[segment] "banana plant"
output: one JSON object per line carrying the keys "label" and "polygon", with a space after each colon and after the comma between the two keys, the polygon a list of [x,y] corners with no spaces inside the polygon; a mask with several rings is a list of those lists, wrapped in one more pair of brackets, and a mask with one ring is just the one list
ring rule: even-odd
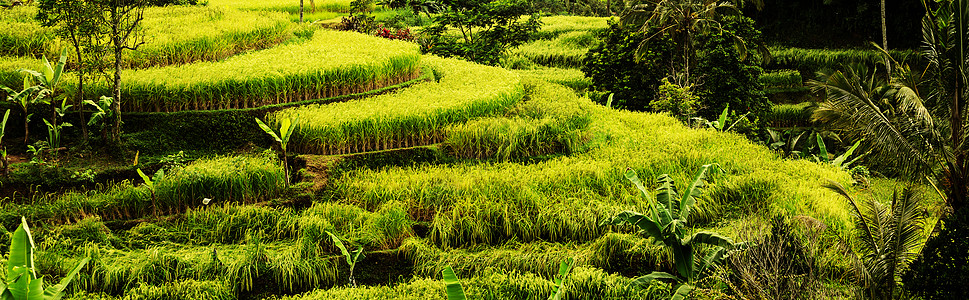
{"label": "banana plant", "polygon": [[90,117],[89,121],[87,123],[88,126],[93,126],[97,125],[101,130],[103,138],[107,141],[106,132],[104,126],[103,120],[109,119],[113,117],[113,110],[110,108],[114,100],[113,97],[101,96],[99,100],[96,102],[92,100],[84,100],[83,103],[88,106],[92,107],[94,110]]}
{"label": "banana plant", "polygon": [[25,76],[23,83],[23,89],[18,92],[6,86],[0,86],[3,91],[7,93],[7,101],[14,103],[22,109],[24,116],[24,146],[28,145],[28,141],[29,129],[28,124],[32,114],[28,114],[27,110],[27,106],[37,102],[37,97],[30,97],[41,89],[41,87],[31,85],[29,77]]}
{"label": "banana plant", "polygon": [[57,117],[63,118],[72,105],[67,104],[67,99],[63,99],[60,106],[55,106],[55,115],[52,122],[50,122],[45,119],[43,120],[48,128],[48,143],[50,146],[52,151],[57,152],[61,145],[61,135],[63,127],[71,127],[72,123],[63,122],[60,124],[57,123]]}
{"label": "banana plant", "polygon": [[850,161],[846,161],[860,145],[860,144],[864,139],[858,141],[844,153],[840,155],[832,160],[824,142],[820,135],[816,135],[816,139],[819,150],[819,157],[815,157],[817,161],[831,164],[842,169],[849,169],[851,164],[852,164],[866,155],[863,154],[856,157]]}
{"label": "banana plant", "polygon": [[56,285],[44,287],[43,279],[37,276],[34,264],[34,242],[26,221],[23,217],[20,225],[12,235],[9,256],[6,265],[6,276],[0,280],[0,300],[55,300],[63,298],[66,287],[86,264],[90,258],[84,259]]}
{"label": "banana plant", "polygon": [[53,67],[47,57],[43,55],[44,69],[40,72],[27,69],[20,69],[20,71],[31,75],[41,88],[40,92],[38,94],[38,98],[46,98],[52,96],[55,92],[63,72],[68,56],[68,48],[63,48],[57,65]]}
{"label": "banana plant", "polygon": [[341,240],[341,239],[336,236],[327,230],[326,232],[333,241],[336,246],[340,249],[342,254],[345,258],[348,263],[349,267],[349,281],[355,288],[357,285],[353,273],[355,266],[359,261],[362,257],[363,247],[360,247],[355,251],[351,254]]}
{"label": "banana plant", "polygon": [[149,190],[153,208],[153,214],[157,217],[158,208],[156,202],[156,182],[163,180],[165,176],[164,169],[160,169],[151,177],[147,176],[140,168],[137,171],[138,175],[142,178]]}
{"label": "banana plant", "polygon": [[559,271],[554,279],[555,285],[555,290],[549,298],[549,300],[559,300],[563,298],[564,290],[565,280],[574,268],[574,259],[570,257],[561,261],[559,267]]}
{"label": "banana plant", "polygon": [[283,156],[283,166],[286,186],[288,187],[290,183],[290,179],[287,160],[287,145],[292,134],[295,130],[296,125],[299,121],[298,116],[295,120],[288,118],[280,120],[280,127],[278,133],[257,117],[256,121],[259,127],[273,138],[280,146]]}
{"label": "banana plant", "polygon": [[[448,300],[465,300],[466,298],[463,287],[453,270],[450,266],[446,266],[442,271],[442,277],[445,284],[445,289]],[[548,299],[550,300],[556,300],[563,299],[565,280],[574,268],[574,259],[570,257],[560,261],[558,274],[554,277],[555,289]]]}
{"label": "banana plant", "polygon": [[731,130],[742,120],[746,119],[746,117],[751,113],[749,112],[743,115],[728,126],[727,125],[729,113],[729,103],[721,113],[718,119],[714,121],[709,121],[701,117],[695,117],[691,119],[697,124],[697,122],[700,126],[704,126],[714,130],[722,132],[726,132]]}
{"label": "banana plant", "polygon": [[3,138],[5,134],[5,129],[9,115],[11,110],[7,109],[3,117],[2,122],[0,122],[0,158],[3,158],[0,161],[0,167],[2,167],[2,175],[6,176],[8,172],[7,154],[7,150],[2,144]]}
{"label": "banana plant", "polygon": [[[647,215],[632,211],[624,211],[607,221],[606,225],[617,225],[628,224],[637,226],[640,230],[660,244],[668,248],[673,253],[676,275],[657,271],[635,279],[630,285],[636,287],[641,287],[655,280],[665,281],[673,284],[674,293],[672,299],[683,299],[695,289],[694,283],[708,275],[706,271],[715,268],[727,255],[727,251],[746,245],[742,243],[735,243],[728,238],[713,232],[703,231],[688,235],[686,227],[691,212],[702,195],[706,186],[706,179],[713,165],[704,165],[696,175],[685,193],[680,196],[672,179],[666,174],[660,176],[658,180],[660,184],[656,198],[651,197],[634,170],[628,168],[624,176],[636,186],[649,205]],[[699,244],[714,246],[703,260],[696,261],[694,247]]]}
{"label": "banana plant", "polygon": [[460,282],[453,270],[449,265],[442,271],[443,282],[445,283],[446,294],[448,300],[465,300],[466,298],[463,287]]}

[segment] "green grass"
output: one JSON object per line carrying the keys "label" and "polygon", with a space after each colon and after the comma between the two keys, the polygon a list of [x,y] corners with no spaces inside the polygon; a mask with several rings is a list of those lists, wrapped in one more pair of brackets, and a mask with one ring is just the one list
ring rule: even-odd
{"label": "green grass", "polygon": [[[318,31],[307,41],[239,55],[217,62],[201,62],[186,65],[126,71],[122,81],[122,110],[132,112],[166,112],[186,110],[202,110],[246,108],[324,98],[362,92],[410,80],[418,75],[420,57],[414,44],[371,37],[352,32]],[[89,85],[88,94],[110,94],[110,86],[103,81]]]}
{"label": "green grass", "polygon": [[447,125],[502,112],[521,99],[523,92],[519,76],[499,68],[489,67],[458,60],[425,56],[422,60],[432,69],[436,77],[436,81],[420,83],[393,93],[345,102],[320,105],[311,105],[279,111],[268,117],[275,123],[284,118],[299,118],[296,132],[289,143],[295,152],[321,154],[342,154],[431,144],[444,140]]}

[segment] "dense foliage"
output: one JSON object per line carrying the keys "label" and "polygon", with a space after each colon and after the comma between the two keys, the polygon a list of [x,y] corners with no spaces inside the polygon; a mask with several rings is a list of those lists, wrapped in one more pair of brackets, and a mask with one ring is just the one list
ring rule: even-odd
{"label": "dense foliage", "polygon": [[[444,0],[440,2],[444,8],[434,19],[434,23],[425,29],[424,34],[428,36],[428,40],[422,44],[422,51],[446,57],[457,56],[474,62],[491,65],[496,65],[508,48],[519,45],[529,40],[531,35],[541,26],[537,15],[529,15],[535,12],[530,2],[523,0],[504,1],[474,0]],[[458,30],[459,36],[449,30]]]}
{"label": "dense foliage", "polygon": [[[601,44],[590,50],[585,57],[582,69],[586,76],[591,78],[593,90],[614,94],[614,106],[635,110],[644,110],[656,95],[657,87],[661,78],[665,77],[665,67],[671,59],[673,48],[672,39],[654,39],[645,46],[638,64],[635,55],[636,50],[645,37],[645,34],[620,23],[610,21],[609,29],[603,33]],[[607,102],[608,96],[604,94],[592,99],[603,104]]]}
{"label": "dense foliage", "polygon": [[904,275],[903,280],[905,288],[913,293],[926,299],[964,299],[969,298],[969,289],[965,288],[966,282],[969,282],[969,211],[963,210],[952,214],[943,221],[941,231],[926,242],[920,257],[910,265],[910,270]]}
{"label": "dense foliage", "polygon": [[[704,35],[698,39],[697,70],[688,78],[677,77],[674,73],[680,66],[675,58],[677,49],[671,36],[660,38],[654,37],[641,44],[647,36],[654,36],[657,32],[642,32],[614,22],[603,36],[603,43],[587,53],[583,70],[592,80],[594,90],[604,93],[615,93],[615,104],[634,110],[648,110],[650,102],[656,98],[660,79],[668,77],[677,82],[698,82],[695,88],[696,94],[700,97],[699,116],[713,120],[727,106],[741,113],[752,112],[756,115],[766,114],[770,109],[770,104],[765,96],[759,78],[762,70],[758,65],[758,54],[754,54],[754,47],[760,40],[758,31],[754,28],[752,19],[741,17],[728,17],[723,20],[723,30]],[[736,49],[734,35],[743,37],[748,47]],[[608,99],[604,95],[594,100],[604,104]],[[636,60],[636,50],[639,50],[640,60]]]}

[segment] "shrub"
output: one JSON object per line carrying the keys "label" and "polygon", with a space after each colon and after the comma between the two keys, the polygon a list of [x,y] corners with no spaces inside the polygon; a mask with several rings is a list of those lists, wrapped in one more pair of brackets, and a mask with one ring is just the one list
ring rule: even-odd
{"label": "shrub", "polygon": [[660,112],[667,112],[681,120],[685,121],[696,113],[699,102],[699,98],[692,93],[690,86],[683,87],[673,83],[670,83],[668,79],[664,78],[661,85],[658,89],[658,98],[649,104],[653,111]]}
{"label": "shrub", "polygon": [[656,67],[666,65],[673,50],[672,40],[668,38],[652,40],[644,46],[640,63],[636,62],[635,53],[638,46],[643,40],[646,35],[635,28],[627,27],[617,22],[609,21],[609,27],[601,38],[603,42],[588,52],[583,61],[582,71],[592,80],[592,89],[603,94],[599,97],[592,97],[594,101],[605,104],[607,100],[605,94],[615,93],[613,105],[633,110],[643,110],[647,108],[651,100],[655,97],[660,79],[666,76],[665,69]]}
{"label": "shrub", "polygon": [[969,211],[963,210],[954,213],[944,219],[942,229],[938,234],[927,241],[922,251],[922,255],[910,265],[910,270],[903,277],[904,288],[926,299],[969,299],[969,290],[964,286],[969,280]]}
{"label": "shrub", "polygon": [[750,119],[763,116],[770,111],[770,103],[763,91],[763,87],[759,80],[762,69],[757,65],[755,57],[748,57],[744,60],[735,47],[736,40],[725,31],[731,31],[735,35],[743,37],[749,47],[754,47],[760,39],[760,32],[756,30],[751,19],[744,17],[730,17],[723,21],[724,30],[718,33],[712,33],[700,38],[700,61],[694,74],[699,74],[699,79],[701,83],[697,88],[697,94],[701,99],[701,106],[698,112],[700,116],[709,119],[715,119],[728,105],[733,110],[741,114],[749,112],[753,115]]}
{"label": "shrub", "polygon": [[[457,56],[474,62],[491,65],[497,65],[505,51],[509,48],[526,42],[533,33],[537,31],[541,24],[537,15],[523,18],[533,12],[532,5],[527,1],[522,0],[500,1],[459,1],[447,0],[441,2],[444,9],[424,31],[428,38],[421,48],[423,52],[436,54],[445,57]],[[452,29],[458,29],[462,34],[459,38],[448,33]]]}

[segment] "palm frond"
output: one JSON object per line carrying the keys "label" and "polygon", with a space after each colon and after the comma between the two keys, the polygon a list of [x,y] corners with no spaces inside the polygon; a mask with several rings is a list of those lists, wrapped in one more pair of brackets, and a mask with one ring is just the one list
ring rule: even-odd
{"label": "palm frond", "polygon": [[[930,170],[932,151],[938,148],[932,148],[928,142],[933,136],[931,127],[924,127],[932,122],[912,117],[921,114],[924,118],[928,114],[920,102],[910,99],[911,94],[893,87],[888,87],[877,80],[865,69],[857,70],[848,69],[843,72],[838,70],[826,78],[825,82],[814,81],[810,82],[814,89],[824,91],[827,99],[818,106],[812,117],[812,121],[824,123],[831,127],[844,130],[847,135],[857,140],[864,139],[868,142],[863,146],[905,174],[916,174]],[[889,97],[906,97],[902,100],[894,99]],[[899,100],[905,104],[899,105]]]}

